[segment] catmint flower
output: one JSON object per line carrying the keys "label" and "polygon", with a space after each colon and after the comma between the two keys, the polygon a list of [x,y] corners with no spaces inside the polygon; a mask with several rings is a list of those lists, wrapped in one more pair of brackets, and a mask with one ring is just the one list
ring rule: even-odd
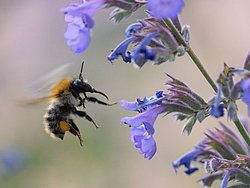
{"label": "catmint flower", "polygon": [[149,34],[141,41],[141,42],[134,51],[132,55],[133,58],[135,63],[138,67],[142,67],[148,60],[152,60],[151,61],[155,59],[156,53],[155,51],[150,50],[147,46],[150,42],[157,34],[157,32],[153,32]]}
{"label": "catmint flower", "polygon": [[222,86],[223,85],[219,84],[218,90],[214,100],[214,102],[211,106],[210,115],[215,117],[218,118],[223,116],[224,114],[224,106],[221,102]]}
{"label": "catmint flower", "polygon": [[131,63],[131,53],[128,51],[127,51],[129,44],[136,40],[138,38],[134,36],[132,36],[128,38],[121,42],[110,54],[107,58],[112,64],[114,59],[115,60],[118,59],[119,56],[121,56],[124,62],[129,63]]}
{"label": "catmint flower", "polygon": [[155,17],[156,19],[161,20],[159,19],[164,19],[168,18],[173,19],[179,14],[181,10],[184,6],[184,1],[182,0],[148,0],[148,10],[150,11],[151,15]]}
{"label": "catmint flower", "polygon": [[183,165],[188,169],[184,172],[189,175],[190,175],[199,169],[195,167],[191,167],[191,162],[196,160],[198,156],[202,153],[202,150],[201,150],[197,148],[195,149],[181,157],[177,160],[172,163],[172,165],[175,170],[182,165]]}
{"label": "catmint flower", "polygon": [[[142,128],[146,127],[144,126],[153,128],[155,122],[157,118],[160,114],[164,113],[168,114],[173,113],[176,115],[178,120],[189,120],[189,121],[182,131],[190,134],[193,126],[197,120],[201,122],[207,117],[207,110],[208,105],[200,96],[195,93],[186,85],[182,82],[168,75],[172,79],[165,84],[169,87],[166,93],[162,91],[157,91],[154,96],[149,97],[145,97],[142,99],[137,99],[133,102],[129,102],[125,100],[120,100],[120,105],[125,109],[131,111],[137,111],[140,113],[138,115],[131,117],[125,117],[120,120],[125,124],[128,124],[132,128],[136,128],[132,131],[141,130],[138,132],[151,136],[146,145],[152,148],[147,151],[152,151],[157,150],[153,143],[153,138],[151,138],[154,132],[155,131],[151,131],[151,134],[147,131]],[[191,173],[196,170],[187,165],[188,170],[187,173]],[[176,163],[175,166],[181,165]],[[137,145],[133,139],[131,140]],[[139,137],[144,139],[145,141],[144,137]],[[133,134],[133,132],[130,133]]]}
{"label": "catmint flower", "polygon": [[[129,62],[133,62],[135,66],[141,68],[146,62],[150,61],[154,65],[158,65],[164,62],[170,61],[171,62],[175,60],[176,56],[181,56],[185,54],[186,48],[177,41],[173,34],[169,30],[162,22],[158,22],[149,15],[148,17],[131,24],[126,28],[125,33],[126,39],[117,46],[108,57],[108,60],[112,62],[116,59],[121,55],[125,63]],[[183,30],[181,33],[186,41],[189,42],[190,38],[189,35],[188,30],[185,26]],[[130,44],[133,44],[131,52],[126,52]],[[176,23],[180,23],[178,17],[175,19]]]}
{"label": "catmint flower", "polygon": [[220,187],[222,188],[226,188],[230,181],[237,183],[234,185],[242,185],[246,186],[246,187],[250,185],[250,173],[249,169],[250,163],[250,149],[241,135],[235,134],[233,130],[230,129],[226,126],[221,123],[221,129],[210,130],[206,133],[206,137],[201,140],[195,147],[192,151],[188,153],[175,162],[173,163],[173,167],[177,168],[182,165],[183,165],[188,169],[184,172],[189,175],[194,172],[199,170],[191,166],[191,162],[197,162],[202,163],[207,173],[205,177],[200,180],[204,187],[211,187],[214,181],[218,180],[222,180]]}
{"label": "catmint flower", "polygon": [[124,100],[120,101],[120,105],[127,110],[136,111],[140,112],[139,114],[133,117],[126,117],[121,119],[121,120],[124,124],[128,124],[131,128],[131,139],[134,144],[136,148],[138,148],[140,153],[143,154],[145,158],[150,159],[153,157],[156,152],[156,145],[155,141],[153,137],[154,131],[155,133],[153,126],[159,114],[166,112],[166,108],[167,108],[164,104],[165,96],[162,91],[158,91],[154,96],[147,98],[146,97],[142,100],[138,99],[137,98],[135,102],[128,102]]}
{"label": "catmint flower", "polygon": [[67,7],[66,8],[62,8],[61,10],[65,15],[65,20],[68,24],[68,27],[64,35],[64,36],[67,40],[67,44],[71,49],[73,51],[76,53],[81,53],[85,51],[89,46],[91,39],[90,33],[92,28],[94,27],[94,21],[92,17],[98,9],[102,7],[105,2],[104,0],[97,0],[93,1],[87,1],[76,3],[71,4]]}
{"label": "catmint flower", "polygon": [[131,127],[131,140],[134,144],[135,147],[139,149],[139,153],[144,154],[144,158],[146,158],[150,160],[155,154],[156,152],[156,145],[153,135],[155,131],[152,125],[146,122],[137,127]]}
{"label": "catmint flower", "polygon": [[132,24],[131,24],[126,28],[125,33],[124,33],[126,37],[129,37],[133,35],[134,34],[135,34],[143,28],[143,25],[141,23],[137,22]]}
{"label": "catmint flower", "polygon": [[248,108],[248,114],[250,117],[250,78],[245,79],[241,80],[241,81],[238,85],[238,87],[242,89],[243,92],[241,98],[243,102],[247,104]]}

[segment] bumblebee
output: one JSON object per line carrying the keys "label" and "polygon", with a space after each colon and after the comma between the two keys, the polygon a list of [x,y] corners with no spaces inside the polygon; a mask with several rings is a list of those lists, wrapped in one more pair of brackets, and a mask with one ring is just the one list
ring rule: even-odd
{"label": "bumblebee", "polygon": [[41,101],[45,100],[49,98],[50,104],[47,111],[44,116],[44,121],[45,131],[53,137],[55,138],[59,138],[63,140],[65,133],[68,132],[78,137],[81,147],[83,142],[80,132],[76,124],[74,123],[72,115],[82,117],[93,123],[93,124],[97,129],[98,127],[92,118],[84,111],[77,108],[81,107],[85,108],[85,102],[87,101],[100,104],[110,106],[114,104],[109,104],[100,100],[95,97],[87,96],[87,93],[95,93],[99,94],[103,96],[108,100],[108,98],[106,94],[100,91],[95,90],[93,87],[84,80],[82,74],[84,62],[82,62],[79,77],[77,78],[65,78],[58,83],[50,90],[50,94],[37,100]]}

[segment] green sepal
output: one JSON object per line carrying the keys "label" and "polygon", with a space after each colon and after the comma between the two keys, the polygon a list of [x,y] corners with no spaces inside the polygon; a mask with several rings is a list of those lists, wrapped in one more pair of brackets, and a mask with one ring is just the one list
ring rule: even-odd
{"label": "green sepal", "polygon": [[238,138],[233,135],[229,134],[224,130],[216,129],[217,132],[220,133],[224,143],[232,148],[235,152],[235,153],[240,154],[246,155],[246,153],[243,147],[242,148],[242,144],[241,141],[237,139]]}
{"label": "green sepal", "polygon": [[233,175],[235,178],[236,179],[241,182],[249,185],[250,183],[250,171],[242,168],[238,168],[234,170],[237,170],[238,172],[233,174]]}
{"label": "green sepal", "polygon": [[201,123],[205,118],[209,116],[209,115],[208,111],[204,110],[200,110],[202,111],[199,111],[196,115],[197,120]]}
{"label": "green sepal", "polygon": [[223,172],[215,172],[217,173],[213,173],[208,175],[204,177],[200,180],[198,181],[202,182],[203,186],[206,187],[211,187],[213,183],[217,180],[218,180],[222,179],[223,175]]}
{"label": "green sepal", "polygon": [[190,107],[188,107],[184,104],[180,102],[176,101],[172,102],[174,101],[167,101],[163,103],[166,104],[167,108],[167,114],[174,113],[180,113],[188,115],[190,115],[194,114],[193,108],[192,110]]}
{"label": "green sepal", "polygon": [[191,134],[193,127],[196,122],[196,117],[194,116],[192,116],[188,121],[186,125],[184,126],[182,130],[182,134],[189,135]]}
{"label": "green sepal", "polygon": [[119,8],[115,8],[110,14],[110,19],[114,21],[116,23],[120,22],[121,20],[125,18],[130,16],[132,13],[132,11],[128,10],[121,9]]}
{"label": "green sepal", "polygon": [[189,118],[191,116],[184,115],[186,114],[178,113],[174,116],[176,116],[176,121],[182,121]]}
{"label": "green sepal", "polygon": [[223,158],[231,160],[235,159],[235,156],[236,154],[233,149],[229,146],[225,144],[221,138],[216,138],[205,133],[205,134],[210,140],[210,142],[206,144],[210,146],[220,154]]}
{"label": "green sepal", "polygon": [[235,120],[236,120],[238,116],[237,117],[237,113],[238,109],[237,106],[235,102],[229,102],[228,106],[227,107],[228,117],[229,119],[234,121]]}

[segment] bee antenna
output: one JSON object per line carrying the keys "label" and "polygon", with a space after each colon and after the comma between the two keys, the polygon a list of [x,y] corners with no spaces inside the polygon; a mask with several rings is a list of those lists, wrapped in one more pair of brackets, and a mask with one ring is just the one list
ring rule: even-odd
{"label": "bee antenna", "polygon": [[83,80],[82,71],[83,71],[84,61],[83,61],[81,65],[81,67],[79,77],[80,80]]}

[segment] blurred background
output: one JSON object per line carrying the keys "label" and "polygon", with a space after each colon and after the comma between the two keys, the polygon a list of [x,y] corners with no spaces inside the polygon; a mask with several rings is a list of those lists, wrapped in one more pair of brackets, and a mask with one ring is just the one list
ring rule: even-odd
{"label": "blurred background", "polygon": [[[198,181],[202,176],[203,169],[188,178],[181,167],[176,175],[171,166],[172,162],[191,149],[202,137],[206,129],[218,126],[218,121],[210,117],[201,124],[197,123],[191,135],[187,137],[180,133],[185,122],[176,122],[173,116],[159,117],[155,125],[156,132],[155,137],[158,149],[153,159],[149,161],[143,158],[134,147],[130,140],[130,129],[119,122],[122,117],[135,115],[118,106],[108,107],[92,104],[87,104],[87,111],[100,127],[97,131],[93,125],[84,119],[76,118],[76,122],[84,139],[84,146],[80,147],[77,138],[67,133],[63,141],[56,141],[44,132],[43,116],[46,111],[47,104],[25,107],[17,103],[26,96],[26,89],[29,84],[41,78],[52,70],[66,63],[73,63],[73,69],[65,74],[71,76],[78,75],[81,61],[85,61],[84,75],[95,88],[105,92],[109,97],[111,103],[124,99],[131,101],[138,97],[150,96],[154,94],[156,90],[165,90],[166,72],[185,82],[207,101],[215,94],[187,55],[179,58],[173,63],[166,63],[159,66],[152,66],[148,63],[140,70],[134,69],[132,65],[123,63],[120,59],[112,65],[105,58],[117,44],[124,39],[123,32],[127,25],[144,16],[143,9],[130,18],[122,21],[119,25],[111,23],[108,18],[110,10],[103,10],[97,13],[90,48],[82,55],[76,55],[70,51],[63,37],[66,27],[63,14],[58,10],[74,1],[67,0],[42,1],[28,0],[22,1],[10,0],[0,2],[0,104],[1,120],[0,143],[0,187],[7,188],[11,187],[30,188],[76,188],[80,187],[93,188],[133,188],[200,187]],[[223,67],[223,63],[227,62],[229,66],[241,67],[250,48],[249,0],[216,0],[194,0],[187,1],[181,16],[183,23],[191,25],[191,46],[204,64],[211,76],[216,79]],[[246,107],[241,104],[241,113],[246,115]],[[222,121],[234,128],[233,124],[222,118]]]}

